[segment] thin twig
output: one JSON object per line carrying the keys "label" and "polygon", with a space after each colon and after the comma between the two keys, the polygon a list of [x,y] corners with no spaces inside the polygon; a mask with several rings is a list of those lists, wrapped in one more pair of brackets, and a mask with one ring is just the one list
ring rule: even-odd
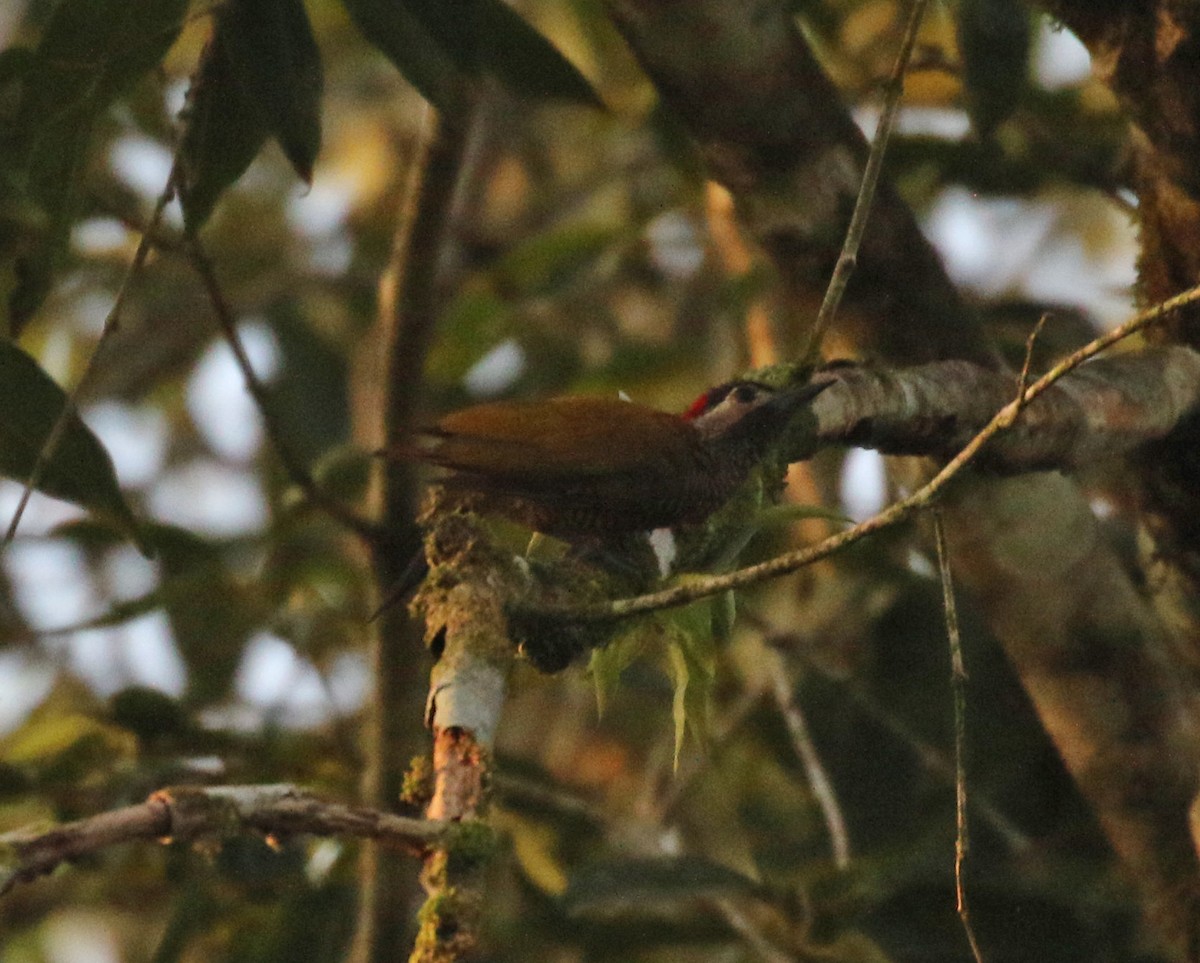
{"label": "thin twig", "polygon": [[795,750],[802,764],[811,790],[823,815],[830,838],[835,864],[839,870],[848,869],[851,858],[850,842],[846,823],[831,780],[812,739],[802,708],[794,696],[791,680],[778,653],[774,653],[776,663],[770,670],[773,697],[776,705],[786,724]]}
{"label": "thin twig", "polygon": [[1027,338],[1025,354],[1021,371],[1018,378],[1018,385],[1016,395],[1016,406],[1013,410],[1012,415],[1003,427],[1010,429],[1027,403],[1026,393],[1032,364],[1033,355],[1037,339],[1051,316],[1049,312],[1044,312]]}
{"label": "thin twig", "polygon": [[33,492],[41,482],[49,465],[65,435],[71,420],[77,413],[79,400],[95,376],[103,349],[119,330],[121,315],[133,281],[143,268],[164,211],[174,194],[178,167],[176,162],[156,203],[146,231],[140,239],[133,258],[117,292],[91,355],[78,382],[67,392],[64,404],[48,436],[40,448],[0,547],[7,547],[13,540]]}
{"label": "thin twig", "polygon": [[[462,101],[471,105],[461,122],[452,123],[425,104],[406,175],[388,265],[378,284],[379,359],[384,391],[371,432],[381,431],[384,447],[396,445],[411,433],[424,390],[425,366],[445,297],[443,282],[458,185],[470,176],[470,136],[486,114],[471,91],[461,91]],[[362,795],[370,803],[385,808],[399,795],[410,758],[426,749],[424,736],[411,725],[421,715],[425,700],[413,656],[421,647],[424,626],[399,605],[382,613],[371,639],[372,683]],[[351,958],[356,963],[379,963],[395,959],[398,945],[410,928],[409,890],[414,886],[409,868],[376,846],[364,846],[360,868],[360,903]],[[388,536],[374,547],[372,569],[380,594],[385,596],[421,547],[421,533],[415,523],[418,483],[412,460],[386,459],[382,468],[380,520]],[[431,895],[422,932],[437,944],[441,902]],[[469,941],[477,931],[477,921],[459,918],[453,930]],[[446,785],[448,771],[436,768],[434,795]],[[456,880],[445,885],[476,889],[455,871]],[[460,774],[466,769],[456,757],[453,773]],[[444,959],[459,958],[458,952],[446,952]]]}
{"label": "thin twig", "polygon": [[[734,589],[742,588],[795,571],[910,517],[917,510],[927,506],[940,492],[974,457],[990,439],[1002,430],[1018,404],[1015,400],[1002,408],[976,436],[927,483],[907,498],[893,504],[872,518],[808,547],[791,552],[762,563],[721,575],[692,580],[687,583],[649,594],[582,606],[522,606],[540,616],[587,622],[606,622],[686,604]],[[1031,385],[1024,393],[1026,405],[1065,375],[1107,348],[1158,321],[1168,314],[1200,300],[1200,286],[1195,286],[1138,314],[1132,319],[1067,356]]]}
{"label": "thin twig", "polygon": [[[919,764],[932,774],[953,786],[955,782],[954,764],[936,747],[917,734],[907,722],[882,705],[862,684],[830,668],[809,654],[809,641],[799,633],[777,629],[765,618],[751,610],[744,610],[743,617],[762,634],[767,648],[802,661],[806,668],[817,673],[840,689],[854,706],[912,752]],[[971,796],[970,804],[981,819],[1001,837],[1015,853],[1027,852],[1032,843],[1030,837],[981,792],[977,791]]]}
{"label": "thin twig", "polygon": [[819,359],[822,342],[835,316],[851,276],[857,265],[857,257],[866,229],[871,208],[879,181],[886,149],[904,91],[904,77],[915,46],[917,34],[929,0],[914,0],[899,51],[887,84],[883,107],[865,167],[855,206],[839,256],[802,356],[801,366],[811,366]]}
{"label": "thin twig", "polygon": [[250,394],[258,408],[267,435],[288,477],[304,494],[308,501],[369,542],[377,541],[381,535],[381,528],[323,492],[286,439],[265,387],[255,372],[237,330],[235,317],[217,277],[212,261],[198,236],[190,233],[185,240],[188,259],[202,281],[223,336],[232,351]]}
{"label": "thin twig", "polygon": [[954,873],[956,898],[956,909],[976,963],[984,963],[972,925],[963,880],[963,873],[968,847],[966,769],[965,755],[966,671],[963,656],[952,577],[941,512],[935,508],[932,514],[940,576],[943,592],[944,611],[951,661],[951,683],[954,719],[954,738],[956,813],[956,827]]}

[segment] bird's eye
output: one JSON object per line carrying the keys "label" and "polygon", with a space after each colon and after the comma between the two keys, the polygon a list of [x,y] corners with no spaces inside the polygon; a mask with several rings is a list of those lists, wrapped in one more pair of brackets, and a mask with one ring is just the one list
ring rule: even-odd
{"label": "bird's eye", "polygon": [[746,384],[737,386],[733,393],[734,400],[743,404],[749,403],[755,400],[758,396],[758,391],[757,386]]}

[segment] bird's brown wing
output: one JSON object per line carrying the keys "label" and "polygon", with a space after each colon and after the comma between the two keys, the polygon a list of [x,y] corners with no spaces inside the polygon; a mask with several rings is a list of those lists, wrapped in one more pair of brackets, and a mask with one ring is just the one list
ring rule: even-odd
{"label": "bird's brown wing", "polygon": [[625,479],[652,476],[668,479],[685,468],[696,440],[695,431],[676,416],[613,399],[566,398],[532,403],[510,402],[479,406],[446,416],[420,438],[422,443],[405,452],[416,459],[471,476],[462,480],[470,486],[472,478],[490,481],[483,487],[516,493],[551,492],[573,480]]}

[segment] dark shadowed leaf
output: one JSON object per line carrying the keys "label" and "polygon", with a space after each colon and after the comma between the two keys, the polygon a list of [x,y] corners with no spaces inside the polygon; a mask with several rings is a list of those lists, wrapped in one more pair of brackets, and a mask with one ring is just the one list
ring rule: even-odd
{"label": "dark shadowed leaf", "polygon": [[675,857],[622,859],[586,865],[573,874],[562,900],[566,910],[572,916],[642,916],[660,913],[686,902],[717,897],[758,896],[763,892],[760,884],[737,871],[699,857]]}
{"label": "dark shadowed leaf", "polygon": [[0,211],[35,211],[39,230],[24,233],[15,266],[16,282],[9,299],[10,324],[14,334],[37,309],[49,289],[56,264],[64,253],[80,195],[80,173],[94,125],[110,104],[144,74],[158,64],[179,33],[187,0],[92,0],[88,2],[62,2],[56,5],[37,47],[31,52],[9,52],[3,62],[3,83],[20,83],[19,97],[0,157]]}
{"label": "dark shadowed leaf", "polygon": [[477,0],[478,8],[479,54],[483,68],[494,75],[512,92],[535,99],[553,99],[602,108],[604,103],[586,78],[560,51],[502,0]]}
{"label": "dark shadowed leaf", "polygon": [[154,543],[162,563],[164,581],[156,593],[166,611],[173,634],[188,670],[186,700],[189,704],[207,704],[226,697],[248,640],[267,616],[254,586],[239,582],[226,564],[221,547],[210,543],[180,528],[161,526],[154,530]]}
{"label": "dark shadowed leaf", "polygon": [[134,685],[121,690],[113,695],[109,703],[110,717],[115,724],[134,733],[142,742],[180,735],[188,730],[189,722],[178,700],[159,690],[144,686]]}
{"label": "dark shadowed leaf", "polygon": [[441,110],[456,117],[461,109],[465,78],[489,74],[514,94],[535,99],[549,99],[602,107],[601,99],[581,72],[552,44],[502,0],[408,0],[402,3],[379,0],[345,0],[348,9],[367,37],[388,56],[415,87]]}
{"label": "dark shadowed leaf", "polygon": [[220,195],[241,176],[269,137],[275,136],[299,176],[309,181],[320,144],[320,102],[323,85],[321,63],[307,15],[300,0],[232,0],[217,10],[215,29],[189,99],[181,154],[182,192],[186,223],[194,231],[206,221]]}
{"label": "dark shadowed leaf", "polygon": [[274,82],[264,87],[264,93],[272,98],[272,104],[278,111],[275,135],[298,176],[311,183],[313,167],[321,144],[320,108],[323,91],[323,75],[320,57],[308,18],[301,0],[279,0],[273,4],[261,4],[265,11],[271,12],[269,27],[278,31],[280,60]]}
{"label": "dark shadowed leaf", "polygon": [[407,0],[407,5],[461,70],[471,75],[491,74],[513,93],[536,99],[555,99],[601,107],[602,101],[583,75],[560,51],[502,0]]}
{"label": "dark shadowed leaf", "polygon": [[[0,474],[22,481],[28,477],[41,450],[66,402],[65,394],[34,360],[11,342],[0,340]],[[73,414],[69,419],[66,430],[37,487],[40,491],[77,504],[116,525],[122,532],[144,548],[139,527],[121,493],[110,456],[96,437],[78,416]]]}
{"label": "dark shadowed leaf", "polygon": [[996,127],[1012,114],[1026,89],[1032,38],[1029,9],[1018,0],[960,0],[957,29],[968,112],[979,135],[988,138]]}
{"label": "dark shadowed leaf", "polygon": [[400,72],[442,115],[450,119],[461,117],[466,109],[464,79],[453,59],[434,38],[433,34],[407,6],[395,0],[343,0],[346,9],[367,40],[385,55]]}
{"label": "dark shadowed leaf", "polygon": [[290,439],[297,454],[307,462],[312,460],[350,435],[347,376],[344,356],[337,345],[318,335],[314,328],[286,306],[282,306],[271,315],[272,329],[278,338],[284,359],[281,372],[272,385],[273,402],[283,435]]}
{"label": "dark shadowed leaf", "polygon": [[245,78],[239,78],[229,44],[220,42],[223,31],[219,28],[206,51],[203,64],[197,75],[184,116],[185,128],[180,151],[179,184],[187,228],[194,231],[208,219],[220,195],[240,177],[260,151],[270,134],[270,123],[257,98],[247,89]]}
{"label": "dark shadowed leaf", "polygon": [[0,84],[5,84],[21,79],[36,60],[33,50],[26,47],[10,47],[0,52]]}

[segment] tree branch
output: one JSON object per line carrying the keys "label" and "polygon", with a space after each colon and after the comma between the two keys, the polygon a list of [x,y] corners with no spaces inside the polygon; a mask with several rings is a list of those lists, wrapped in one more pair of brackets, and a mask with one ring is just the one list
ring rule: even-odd
{"label": "tree branch", "polygon": [[[381,366],[382,395],[365,408],[374,412],[374,423],[368,427],[373,447],[392,445],[412,431],[424,382],[424,365],[441,306],[439,279],[454,195],[462,174],[468,132],[457,125],[441,124],[432,107],[425,107],[405,181],[387,268],[380,280],[378,318],[381,335],[370,361]],[[423,701],[425,660],[413,657],[420,650],[421,626],[402,606],[392,606],[380,615],[372,642],[372,696],[366,728],[368,764],[363,776],[363,794],[369,804],[382,808],[397,805],[411,757],[424,749],[425,736],[416,725]],[[358,963],[393,961],[412,933],[408,892],[415,888],[410,869],[378,846],[363,847],[358,925],[351,959]],[[413,464],[401,459],[388,459],[382,468],[382,525],[386,536],[375,543],[372,564],[380,598],[388,593],[421,545],[415,521],[418,486]]]}
{"label": "tree branch", "polygon": [[[1164,438],[1200,404],[1200,354],[1187,347],[1162,347],[1089,362],[1050,386],[980,453],[977,464],[989,470],[1010,473],[1055,469],[1068,471],[1127,454],[1138,446]],[[814,400],[812,408],[818,424],[813,440],[819,445],[842,444],[875,449],[887,454],[926,455],[945,460],[963,447],[1021,387],[1012,376],[960,361],[947,361],[894,371],[861,367],[836,368],[837,382]]]}
{"label": "tree branch", "polygon": [[[1200,68],[1196,53],[1200,39],[1200,7],[1163,0],[1097,4],[1082,0],[1043,0],[1043,5],[1073,30],[1088,47],[1096,76],[1110,87],[1133,126],[1129,142],[1136,191],[1140,250],[1137,289],[1145,300],[1160,300],[1200,280],[1200,178],[1197,173],[1200,150]],[[1194,640],[1200,629],[1200,472],[1194,455],[1200,443],[1200,423],[1160,446],[1137,465],[1143,488],[1139,502],[1147,538],[1144,561],[1153,604],[1181,640],[1180,653],[1195,672]],[[1180,314],[1158,332],[1159,341],[1200,347],[1200,309]]]}
{"label": "tree branch", "polygon": [[217,787],[177,786],[156,791],[145,802],[61,825],[43,833],[14,832],[0,836],[0,893],[53,871],[61,864],[121,843],[144,841],[192,841],[249,832],[279,837],[302,834],[367,838],[417,853],[445,840],[450,827],[442,823],[402,817],[372,809],[329,802],[288,785],[245,785]]}
{"label": "tree branch", "polygon": [[247,388],[259,411],[268,438],[288,477],[301,491],[310,503],[368,542],[373,543],[381,537],[382,527],[358,514],[323,491],[288,441],[276,415],[266,387],[255,372],[238,333],[234,314],[224,294],[211,259],[197,235],[185,237],[185,249],[188,260],[200,278],[216,317],[222,336],[230,348]]}
{"label": "tree branch", "polygon": [[880,179],[886,147],[898,112],[904,89],[904,80],[928,2],[924,0],[913,0],[906,28],[887,86],[883,106],[841,250],[825,292],[823,300],[811,330],[807,346],[801,356],[801,364],[813,365],[821,358],[822,341],[833,321],[855,267],[864,236],[869,224],[869,217]]}
{"label": "tree branch", "polygon": [[529,614],[541,619],[559,618],[565,621],[605,622],[687,604],[796,571],[867,536],[899,523],[933,502],[942,489],[999,433],[1010,429],[1018,415],[1024,419],[1033,409],[1031,403],[1046,393],[1065,376],[1107,348],[1161,320],[1171,313],[1200,301],[1200,285],[1139,314],[1126,323],[1072,353],[1025,389],[1023,396],[1006,403],[932,479],[907,498],[896,502],[875,516],[818,543],[730,573],[692,580],[654,593],[592,605],[551,607],[523,603],[513,607],[520,614]]}
{"label": "tree branch", "polygon": [[[780,0],[697,0],[684,4],[647,0],[606,0],[609,14],[669,107],[679,116],[699,147],[711,174],[734,195],[740,222],[772,258],[789,288],[817,292],[823,289],[836,264],[869,154],[865,139],[842,106],[839,92],[824,74],[797,27],[793,6]],[[920,232],[912,215],[890,184],[879,185],[846,295],[846,306],[833,333],[841,343],[869,343],[872,351],[894,363],[913,364],[953,356],[995,366],[996,356],[977,325],[962,320],[970,315],[943,270],[936,254]]]}
{"label": "tree branch", "polygon": [[[1200,959],[1200,871],[1186,820],[1196,789],[1199,709],[1180,676],[1200,677],[1194,650],[1196,579],[1179,578],[1186,643],[1174,647],[1097,526],[1082,492],[1055,473],[963,483],[946,503],[947,534],[956,575],[973,595],[1011,660],[1043,723],[1145,897],[1147,919],[1178,958]],[[735,195],[742,222],[773,258],[784,280],[808,285],[832,266],[866,148],[794,24],[792,6],[780,0],[699,0],[683,5],[644,0],[606,0],[613,18],[668,104],[700,145],[712,172]],[[904,365],[957,357],[991,366],[995,357],[894,191],[880,190],[844,312],[835,331],[838,352]],[[1197,19],[1194,10],[1174,3],[1088,5],[1080,0],[1059,0],[1058,6],[1100,21],[1097,51],[1133,40],[1122,77],[1154,88],[1154,67],[1162,62],[1189,86],[1170,104],[1186,109],[1150,110],[1161,122],[1190,124],[1199,113],[1187,108],[1196,89],[1193,56],[1195,31],[1177,29],[1181,18]],[[1199,206],[1177,181],[1150,179],[1174,205],[1153,204],[1142,189],[1144,264],[1157,265],[1159,238],[1174,244],[1165,284],[1143,280],[1141,289],[1157,301],[1196,282],[1197,272],[1173,268],[1195,258]],[[1200,445],[1200,432],[1176,432],[1168,443],[1180,470],[1164,480],[1165,497],[1180,509],[1166,515],[1165,528],[1181,537],[1158,547],[1178,557],[1200,543],[1193,454]],[[1161,457],[1146,466],[1161,472],[1174,466]],[[1194,162],[1173,169],[1194,180]],[[1102,71],[1118,63],[1100,56]]]}

